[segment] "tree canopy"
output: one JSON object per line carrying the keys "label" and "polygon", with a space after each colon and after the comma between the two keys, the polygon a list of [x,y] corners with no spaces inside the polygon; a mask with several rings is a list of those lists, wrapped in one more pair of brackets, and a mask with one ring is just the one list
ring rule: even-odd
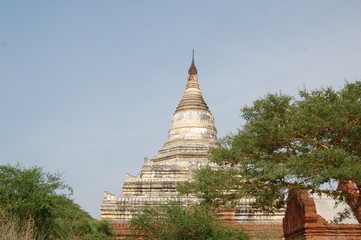
{"label": "tree canopy", "polygon": [[[361,203],[360,194],[352,195],[344,189],[336,189],[336,184],[347,184],[352,183],[359,194],[361,190],[361,82],[357,81],[353,83],[346,83],[342,89],[338,90],[328,87],[310,91],[306,90],[299,91],[299,98],[281,94],[268,94],[263,98],[254,101],[253,105],[242,108],[242,116],[246,123],[237,133],[229,135],[221,139],[221,147],[211,151],[211,160],[216,163],[227,167],[238,173],[231,176],[234,189],[244,196],[251,196],[256,199],[255,206],[265,211],[271,211],[284,206],[284,194],[291,190],[296,191],[304,189],[319,193],[325,193],[340,199],[352,198],[353,202]],[[193,185],[193,191],[205,193],[203,189],[196,187],[203,173],[212,170],[206,169],[198,173],[198,180]],[[213,185],[220,187],[214,178]],[[227,185],[228,190],[231,185]]]}

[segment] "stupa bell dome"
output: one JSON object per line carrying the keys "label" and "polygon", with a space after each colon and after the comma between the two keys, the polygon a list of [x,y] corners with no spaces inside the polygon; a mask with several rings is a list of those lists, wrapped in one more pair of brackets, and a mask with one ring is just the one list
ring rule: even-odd
{"label": "stupa bell dome", "polygon": [[193,54],[191,66],[188,71],[188,80],[184,94],[176,109],[172,119],[171,126],[168,135],[168,142],[163,146],[188,145],[206,145],[211,147],[218,145],[217,136],[217,131],[215,125],[215,121],[209,109],[202,96],[199,86],[197,74],[197,69],[194,60],[194,54]]}

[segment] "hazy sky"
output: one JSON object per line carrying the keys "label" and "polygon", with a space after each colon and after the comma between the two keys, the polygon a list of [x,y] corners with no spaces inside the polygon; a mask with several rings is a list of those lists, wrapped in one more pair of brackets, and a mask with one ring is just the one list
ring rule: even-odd
{"label": "hazy sky", "polygon": [[183,94],[191,61],[192,48],[195,47],[195,58],[202,93],[215,118],[219,138],[241,127],[240,108],[263,96],[267,93],[280,92],[296,96],[299,89],[310,89],[332,86],[337,89],[343,86],[345,79],[351,82],[361,79],[361,1],[341,0],[337,1],[327,0],[291,1],[287,0],[211,1],[156,1],[114,0],[100,1],[80,0],[76,1],[0,0],[0,164],[21,162],[24,166],[40,166],[49,172],[61,171],[67,184],[74,188],[74,200],[95,217],[99,217],[99,210],[105,190],[119,196],[126,172],[136,176],[142,165],[144,157],[153,157],[166,141],[172,115]]}

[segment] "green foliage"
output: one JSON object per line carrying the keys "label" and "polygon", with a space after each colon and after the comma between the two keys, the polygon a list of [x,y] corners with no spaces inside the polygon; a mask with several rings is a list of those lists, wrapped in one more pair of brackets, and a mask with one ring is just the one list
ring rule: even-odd
{"label": "green foliage", "polygon": [[9,165],[0,166],[0,208],[4,209],[10,213],[18,217],[20,221],[27,221],[29,217],[33,219],[37,234],[47,236],[53,235],[56,230],[55,227],[55,219],[54,215],[60,198],[66,196],[65,194],[57,193],[56,191],[60,192],[66,190],[71,194],[71,190],[62,180],[59,174],[52,174],[44,173],[41,168],[35,167],[26,169],[18,165],[14,167]]}
{"label": "green foliage", "polygon": [[57,211],[55,215],[56,219],[55,223],[57,231],[54,238],[57,239],[96,239],[107,240],[114,239],[113,235],[112,230],[109,225],[106,221],[99,221],[94,219],[87,213],[81,209],[79,205],[78,205],[68,198],[63,197],[59,198]]}
{"label": "green foliage", "polygon": [[[361,202],[361,197],[356,198],[347,193],[335,189],[334,183],[346,183],[351,182],[355,184],[359,193],[361,188],[361,82],[357,81],[353,83],[346,83],[342,90],[336,91],[331,88],[324,88],[312,91],[303,90],[299,92],[300,99],[280,94],[268,94],[263,99],[255,100],[252,106],[247,106],[242,109],[243,117],[246,121],[242,129],[238,130],[237,134],[231,134],[222,139],[220,148],[212,150],[212,161],[220,165],[233,167],[232,171],[236,170],[238,174],[230,174],[242,180],[234,184],[234,189],[238,191],[241,189],[240,195],[248,195],[256,198],[255,207],[271,212],[276,209],[284,206],[284,195],[290,190],[295,191],[306,189],[321,193],[326,193],[336,197]],[[187,188],[198,194],[203,190],[196,187],[206,183],[205,179],[200,181],[204,183],[188,183]],[[209,169],[204,171],[208,171],[207,176],[213,176]],[[230,188],[227,184],[225,191]],[[206,174],[201,171],[200,176]],[[223,186],[218,184],[217,188]],[[221,188],[216,191],[221,192]],[[205,201],[209,201],[205,196]],[[231,182],[235,180],[226,180]]]}
{"label": "green foliage", "polygon": [[114,239],[108,224],[94,219],[69,198],[72,193],[71,188],[64,183],[60,174],[56,174],[44,173],[42,168],[34,167],[27,169],[19,165],[14,166],[8,165],[2,165],[0,168],[0,210],[0,222],[6,222],[10,215],[16,224],[16,227],[20,233],[30,220],[33,225],[33,234],[36,239],[92,239]]}
{"label": "green foliage", "polygon": [[[179,201],[173,201],[166,205],[154,206],[145,208],[143,212],[135,216],[131,221],[131,226],[132,234],[134,239],[140,236],[142,236],[148,239],[169,240],[209,240],[222,239],[226,240],[239,239],[248,239],[247,235],[240,229],[235,229],[221,225],[219,221],[215,217],[214,212],[205,206],[195,205],[188,207],[184,207]],[[129,239],[133,239],[130,236]]]}
{"label": "green foliage", "polygon": [[233,169],[227,169],[214,171],[209,167],[205,167],[207,168],[202,169],[197,172],[193,182],[186,182],[176,188],[182,194],[195,194],[196,197],[203,200],[201,204],[213,209],[217,209],[221,207],[227,208],[230,207],[234,207],[235,201],[244,195],[243,190],[237,186],[240,180],[237,170]]}

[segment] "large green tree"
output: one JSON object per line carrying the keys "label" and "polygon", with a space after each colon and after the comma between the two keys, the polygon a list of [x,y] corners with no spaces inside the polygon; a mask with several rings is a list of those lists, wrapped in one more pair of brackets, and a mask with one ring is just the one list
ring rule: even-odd
{"label": "large green tree", "polygon": [[[361,200],[360,194],[361,190],[361,82],[357,81],[353,83],[346,83],[342,89],[324,88],[310,91],[302,90],[297,98],[281,94],[268,94],[264,98],[254,101],[253,105],[244,107],[241,112],[246,124],[234,134],[230,134],[222,139],[220,148],[211,151],[212,161],[238,172],[230,175],[232,179],[227,181],[232,184],[225,185],[227,190],[233,187],[242,196],[251,196],[256,199],[255,206],[263,210],[271,211],[284,206],[284,196],[289,191],[297,191],[305,189],[315,192],[329,194],[338,199],[345,199],[352,202],[354,206],[360,206]],[[207,195],[202,186],[202,174],[211,174],[212,170],[206,169],[197,174],[198,181],[192,184],[188,183],[188,193],[193,191],[199,194]],[[335,188],[337,184],[352,184],[356,190],[351,194],[347,191]],[[212,186],[219,188],[217,181],[213,178]],[[240,197],[234,193],[233,197]],[[223,191],[219,189],[214,189],[219,192]]]}
{"label": "large green tree", "polygon": [[[79,205],[75,204],[71,198],[72,191],[70,187],[65,184],[60,174],[53,174],[44,172],[42,168],[37,167],[25,168],[20,165],[0,165],[0,229],[13,229],[19,232],[31,230],[31,235],[36,239],[114,239],[109,225],[105,222],[98,221],[94,219],[87,213],[81,209]],[[26,235],[26,232],[19,235]]]}

